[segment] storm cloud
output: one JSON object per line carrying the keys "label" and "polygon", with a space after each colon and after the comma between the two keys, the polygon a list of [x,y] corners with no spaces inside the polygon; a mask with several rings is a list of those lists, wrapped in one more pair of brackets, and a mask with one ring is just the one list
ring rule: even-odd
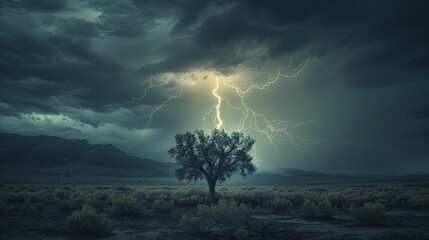
{"label": "storm cloud", "polygon": [[[312,122],[318,125],[296,132],[308,140],[296,147],[287,142],[280,143],[278,153],[263,135],[250,129],[246,132],[257,140],[256,160],[259,168],[293,167],[326,172],[359,173],[400,173],[429,172],[429,17],[429,3],[425,1],[312,1],[308,0],[272,1],[240,0],[192,1],[178,0],[156,1],[93,1],[17,0],[1,2],[0,11],[0,131],[33,135],[40,134],[56,135],[67,138],[85,138],[94,143],[111,143],[130,154],[168,161],[166,152],[176,133],[201,128],[203,115],[214,105],[210,88],[202,87],[198,91],[186,88],[180,98],[162,105],[148,125],[149,113],[171,96],[178,93],[178,83],[184,78],[206,83],[210,71],[226,77],[238,74],[243,77],[238,80],[250,84],[260,84],[276,75],[279,67],[289,65],[292,70],[298,69],[311,59],[302,73],[294,79],[281,80],[276,86],[248,98],[248,103],[268,116],[294,122]],[[169,84],[144,92],[148,80],[155,78],[173,78]],[[227,122],[239,122],[233,115],[224,115]]]}

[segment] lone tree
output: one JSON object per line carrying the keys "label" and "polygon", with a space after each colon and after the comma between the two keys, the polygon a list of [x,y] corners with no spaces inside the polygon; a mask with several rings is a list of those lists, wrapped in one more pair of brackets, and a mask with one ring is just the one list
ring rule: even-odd
{"label": "lone tree", "polygon": [[205,178],[208,184],[211,201],[216,202],[215,188],[217,182],[223,182],[233,174],[239,172],[242,176],[246,176],[252,173],[256,170],[256,166],[252,162],[253,158],[248,154],[256,140],[246,136],[242,133],[234,132],[229,135],[223,130],[214,129],[211,134],[205,134],[203,130],[197,130],[192,133],[190,132],[183,133],[175,135],[176,145],[168,151],[171,157],[176,159],[176,162],[180,165],[175,174],[178,180],[183,180],[194,181]]}

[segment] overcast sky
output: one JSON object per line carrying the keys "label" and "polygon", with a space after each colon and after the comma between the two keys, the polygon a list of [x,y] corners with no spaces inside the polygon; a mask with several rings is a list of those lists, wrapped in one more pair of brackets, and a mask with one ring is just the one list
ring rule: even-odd
{"label": "overcast sky", "polygon": [[[170,161],[166,151],[174,144],[174,134],[202,128],[209,131],[215,127],[217,97],[212,90],[221,98],[219,110],[226,131],[242,131],[257,140],[252,154],[259,169],[290,167],[332,173],[429,173],[429,13],[429,1],[313,1],[307,0],[285,1],[172,0],[160,1],[104,1],[13,0],[0,2],[0,131],[32,135],[44,134],[76,139],[86,139],[92,143],[112,144],[129,154],[161,161]],[[252,85],[263,87],[265,83],[264,89],[254,88],[243,92]]]}

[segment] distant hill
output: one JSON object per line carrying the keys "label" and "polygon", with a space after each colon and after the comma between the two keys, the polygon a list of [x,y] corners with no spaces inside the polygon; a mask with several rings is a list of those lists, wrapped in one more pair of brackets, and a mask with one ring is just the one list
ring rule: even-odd
{"label": "distant hill", "polygon": [[327,177],[331,176],[331,175],[323,173],[311,171],[301,170],[303,169],[287,168],[281,168],[276,171],[277,174],[280,174],[287,177],[319,177],[317,178],[323,177]]}
{"label": "distant hill", "polygon": [[[0,133],[0,182],[13,183],[73,184],[182,184],[175,179],[174,170],[178,165],[171,163],[166,163],[127,155],[112,145],[89,144],[86,140],[73,140],[44,135],[38,136],[25,136],[16,134]],[[244,179],[238,174],[234,175],[231,180],[226,182],[227,184],[262,185],[269,185],[273,184],[286,185],[365,184],[416,183],[414,182],[429,184],[429,175],[347,175],[329,174],[290,168],[281,168],[270,171],[258,171]],[[199,183],[205,184],[204,180]]]}
{"label": "distant hill", "polygon": [[85,140],[71,140],[58,137],[42,135],[38,136],[25,136],[16,134],[0,133],[0,165],[11,164],[16,164],[40,168],[74,165],[78,164],[85,165],[90,165],[118,169],[143,169],[157,171],[164,171],[172,168],[172,164],[159,162],[152,160],[129,156],[112,145],[91,145]]}

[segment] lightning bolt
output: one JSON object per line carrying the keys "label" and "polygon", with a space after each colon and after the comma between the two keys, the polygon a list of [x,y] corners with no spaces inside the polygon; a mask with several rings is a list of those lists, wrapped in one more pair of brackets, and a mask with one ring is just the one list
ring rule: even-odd
{"label": "lightning bolt", "polygon": [[[293,61],[292,56],[287,67],[281,66],[277,69],[277,75],[269,79],[261,85],[254,84],[246,88],[242,88],[230,81],[228,78],[222,77],[222,86],[230,89],[234,91],[239,99],[239,105],[232,104],[232,101],[221,96],[218,93],[220,87],[219,78],[216,78],[216,84],[212,91],[212,93],[216,100],[216,104],[203,116],[203,129],[204,127],[206,118],[215,111],[214,123],[217,129],[225,128],[224,121],[222,118],[220,109],[222,102],[226,103],[227,109],[230,108],[241,113],[241,117],[239,121],[237,131],[243,132],[247,126],[248,127],[265,136],[274,146],[277,152],[278,150],[278,142],[288,141],[296,146],[305,141],[306,140],[295,135],[295,129],[304,125],[316,124],[316,121],[302,122],[293,122],[277,119],[271,120],[264,114],[258,112],[248,105],[246,99],[251,96],[252,92],[257,90],[262,91],[266,90],[273,85],[278,82],[280,78],[295,78],[306,68],[311,60],[316,58],[307,58],[304,64],[296,71],[292,74],[283,73],[290,70]],[[322,63],[316,59],[316,60],[320,65]],[[322,65],[323,69],[327,69]]]}
{"label": "lightning bolt", "polygon": [[225,126],[223,126],[223,121],[221,117],[221,113],[220,109],[222,101],[222,99],[218,94],[217,92],[219,88],[219,81],[217,77],[216,79],[216,86],[212,91],[213,97],[214,95],[217,100],[217,104],[215,105],[216,113],[215,121],[216,129],[220,129]]}
{"label": "lightning bolt", "polygon": [[[212,94],[216,101],[215,103],[203,117],[203,128],[204,130],[207,118],[213,114],[214,118],[213,122],[216,129],[225,129],[225,121],[222,117],[222,105],[225,104],[227,111],[232,110],[240,113],[241,117],[238,123],[238,127],[237,131],[243,132],[247,128],[253,129],[266,137],[274,146],[277,152],[278,150],[277,142],[287,141],[296,146],[307,140],[295,135],[295,131],[298,127],[316,124],[314,121],[302,122],[292,122],[278,119],[270,120],[267,116],[254,110],[246,101],[251,95],[253,91],[263,91],[268,89],[282,78],[295,78],[307,67],[311,60],[316,60],[326,72],[328,72],[321,62],[316,58],[307,58],[303,65],[292,74],[287,74],[292,66],[293,59],[291,56],[289,64],[286,67],[282,66],[278,67],[276,75],[272,78],[267,79],[262,85],[253,84],[244,89],[226,77],[218,76],[215,77],[215,84],[212,90]],[[162,88],[171,83],[177,84],[178,92],[174,94],[167,93],[167,98],[142,117],[147,120],[143,130],[146,130],[150,125],[154,117],[159,110],[176,98],[179,98],[183,93],[183,88],[187,85],[195,85],[195,82],[182,77],[178,79],[173,76],[170,78],[158,78],[153,76],[143,84],[144,87],[142,95],[127,101],[105,105],[102,107],[119,107],[141,101],[147,96],[148,92],[155,88]],[[221,96],[219,92],[221,87],[233,90],[239,99],[239,105],[234,105],[231,100]]]}
{"label": "lightning bolt", "polygon": [[378,147],[366,142],[328,138],[324,139],[310,139],[299,137],[295,133],[298,128],[311,125],[323,130],[322,126],[314,120],[310,120],[305,122],[294,122],[278,119],[270,119],[264,114],[257,112],[246,103],[246,99],[251,96],[252,92],[257,90],[262,91],[266,91],[270,87],[278,82],[282,78],[292,79],[298,76],[307,68],[309,63],[314,60],[319,64],[325,73],[332,74],[336,72],[329,71],[321,61],[317,58],[309,57],[299,69],[291,74],[287,74],[292,66],[293,58],[291,57],[287,67],[282,66],[278,67],[276,75],[261,85],[254,84],[246,88],[242,88],[230,81],[226,78],[222,76],[222,85],[233,90],[239,98],[240,102],[238,106],[232,104],[230,100],[219,95],[218,91],[220,87],[218,78],[216,78],[216,84],[213,90],[213,96],[217,99],[217,103],[203,116],[203,129],[207,118],[216,108],[215,123],[217,129],[224,128],[225,130],[224,122],[221,117],[220,108],[222,101],[226,103],[226,109],[230,108],[241,113],[242,117],[240,118],[237,131],[243,132],[246,126],[265,136],[274,147],[276,151],[279,151],[278,146],[279,142],[289,141],[294,147],[298,147],[303,143],[311,143],[334,142],[350,145],[357,145],[370,148],[381,151],[390,152],[386,149]]}
{"label": "lightning bolt", "polygon": [[165,86],[172,82],[178,85],[178,87],[179,91],[175,94],[171,95],[172,94],[167,93],[167,99],[166,99],[158,105],[151,111],[142,117],[148,119],[143,129],[142,135],[141,136],[141,140],[143,140],[144,135],[146,131],[150,125],[156,112],[157,112],[167,104],[171,102],[173,99],[181,97],[185,85],[192,85],[196,84],[192,81],[185,80],[183,79],[179,79],[159,80],[156,78],[151,78],[150,80],[156,79],[155,83],[150,82],[150,83],[144,90],[144,95],[136,99],[138,100],[142,100],[146,96],[148,91],[153,88],[156,87],[160,88]]}
{"label": "lightning bolt", "polygon": [[[142,116],[143,119],[147,119],[146,123],[144,126],[140,139],[143,140],[144,135],[146,131],[152,122],[153,119],[157,112],[172,100],[181,96],[183,92],[183,88],[188,85],[195,85],[194,81],[181,78],[176,79],[175,77],[169,78],[159,78],[155,76],[152,76],[142,84],[143,88],[143,93],[141,96],[137,97],[118,103],[111,103],[97,106],[92,108],[93,110],[100,109],[118,108],[135,103],[139,102],[144,100],[147,95],[151,90],[156,88],[160,89],[167,86],[171,83],[177,85],[178,90],[176,94],[171,94],[165,91],[167,96],[167,98],[157,105],[149,112]],[[72,117],[79,121],[79,115],[83,112],[80,111]]]}
{"label": "lightning bolt", "polygon": [[159,88],[164,86],[169,82],[163,81],[165,80],[160,80],[154,76],[151,76],[149,80],[145,81],[143,84],[143,86],[145,86],[143,90],[143,95],[133,98],[130,100],[125,101],[121,103],[112,103],[104,105],[98,106],[100,108],[106,108],[119,107],[135,103],[144,99],[146,96],[149,90],[151,90],[153,88]]}
{"label": "lightning bolt", "polygon": [[178,93],[176,95],[172,95],[168,94],[168,98],[165,100],[152,111],[144,116],[144,118],[148,117],[149,119],[146,124],[144,128],[145,130],[149,126],[152,121],[152,119],[155,113],[165,105],[171,101],[172,99],[177,98],[181,96],[183,92],[183,86],[185,85],[181,84],[179,88],[180,89]]}
{"label": "lightning bolt", "polygon": [[[364,146],[371,146],[370,144],[351,141],[346,141],[335,139],[308,139],[300,137],[296,134],[297,128],[313,125],[318,126],[321,130],[322,128],[318,123],[312,120],[304,122],[295,122],[279,119],[270,119],[266,113],[261,113],[254,110],[247,100],[256,91],[267,91],[281,79],[293,79],[300,75],[308,66],[311,61],[316,61],[322,68],[325,73],[335,73],[328,70],[319,59],[312,57],[308,57],[302,65],[292,73],[289,72],[292,67],[293,60],[292,56],[288,65],[278,67],[276,75],[259,85],[253,84],[247,87],[242,87],[227,77],[221,76],[214,77],[215,84],[211,91],[215,101],[215,103],[206,114],[203,115],[203,130],[205,127],[206,121],[210,116],[214,115],[213,123],[216,129],[226,129],[225,121],[222,117],[222,105],[224,105],[227,112],[231,110],[241,115],[239,119],[236,131],[244,132],[247,129],[251,129],[265,136],[274,147],[279,152],[278,143],[283,142],[288,142],[295,147],[299,147],[301,143],[332,142],[340,142],[346,144],[358,144]],[[142,137],[152,122],[155,116],[162,108],[173,100],[182,96],[184,87],[188,85],[195,85],[196,82],[185,77],[178,78],[174,74],[170,77],[161,78],[153,76],[148,80],[143,83],[143,94],[130,100],[119,103],[113,103],[100,106],[109,108],[114,107],[121,107],[130,104],[136,103],[144,100],[148,92],[156,88],[160,89],[166,93],[166,99],[157,105],[142,117],[147,120],[144,126]],[[234,103],[233,101],[220,94],[221,88],[232,90],[238,99],[238,103]],[[172,83],[176,85],[177,92],[171,95],[167,90],[161,89]]]}

